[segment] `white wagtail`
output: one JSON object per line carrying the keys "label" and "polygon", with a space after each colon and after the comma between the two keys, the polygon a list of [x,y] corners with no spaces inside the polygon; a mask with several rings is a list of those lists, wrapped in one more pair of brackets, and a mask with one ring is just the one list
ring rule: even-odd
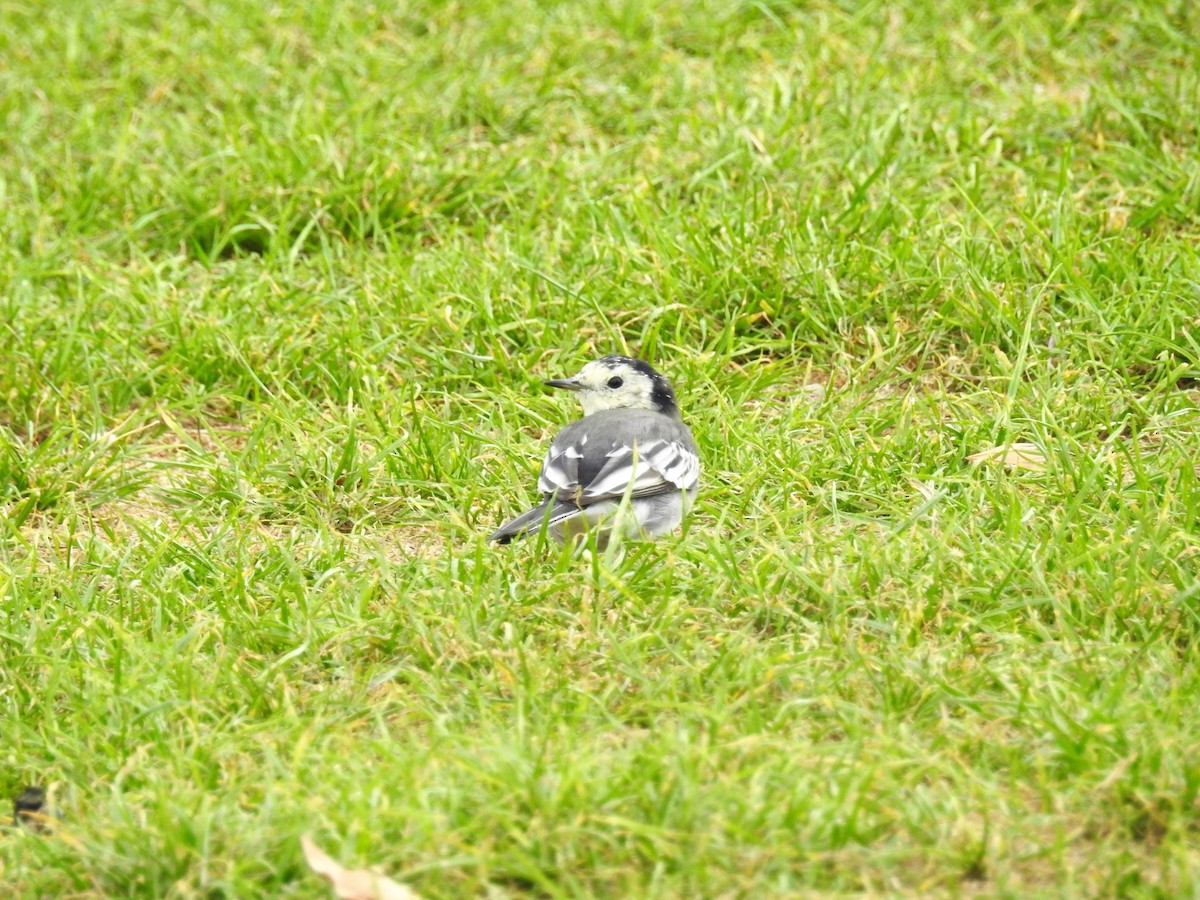
{"label": "white wagtail", "polygon": [[681,420],[675,395],[668,381],[644,361],[614,354],[589,363],[574,378],[549,380],[544,384],[577,393],[585,417],[567,426],[555,437],[544,459],[537,485],[543,496],[541,504],[502,525],[488,539],[504,544],[544,525],[552,537],[561,543],[594,527],[598,546],[604,547],[613,531],[628,537],[658,537],[679,527],[698,489],[700,462],[691,432]]}

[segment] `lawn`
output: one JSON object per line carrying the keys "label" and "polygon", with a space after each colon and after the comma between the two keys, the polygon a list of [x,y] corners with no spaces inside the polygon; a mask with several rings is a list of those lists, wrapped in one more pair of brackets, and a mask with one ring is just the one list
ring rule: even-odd
{"label": "lawn", "polygon": [[[1200,897],[1200,7],[1179,2],[725,2],[279,3],[0,0],[0,811],[29,784],[45,786],[55,815],[51,830],[0,829],[0,893],[27,898],[330,897],[301,855],[302,833],[347,865],[375,865],[429,898],[903,896]],[[485,535],[529,504],[544,443],[578,410],[540,385],[610,351],[644,355],[673,380],[704,457],[702,494],[682,536],[591,556],[533,541],[498,549]]]}

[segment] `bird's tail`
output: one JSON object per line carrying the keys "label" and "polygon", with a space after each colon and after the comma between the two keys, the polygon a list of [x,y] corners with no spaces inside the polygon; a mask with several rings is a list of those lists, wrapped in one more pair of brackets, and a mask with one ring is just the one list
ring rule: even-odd
{"label": "bird's tail", "polygon": [[510,543],[515,539],[523,536],[531,530],[536,530],[542,526],[543,522],[547,525],[554,524],[579,513],[581,508],[572,503],[551,498],[517,517],[505,523],[489,536],[488,540],[504,544]]}

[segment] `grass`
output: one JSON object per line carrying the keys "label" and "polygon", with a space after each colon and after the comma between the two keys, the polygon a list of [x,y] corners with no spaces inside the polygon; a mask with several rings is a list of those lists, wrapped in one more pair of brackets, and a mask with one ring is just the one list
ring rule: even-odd
{"label": "grass", "polygon": [[[1189,2],[1079,3],[600,2],[472,4],[27,3],[3,3],[0,83],[0,796],[45,784],[61,817],[51,835],[0,831],[0,880],[14,897],[328,897],[301,861],[302,832],[351,865],[377,864],[429,897],[942,895],[1180,897],[1200,893],[1200,675],[1195,648],[1200,631],[1200,155],[1200,16]],[[535,543],[499,550],[482,537],[529,500],[543,442],[576,411],[537,384],[614,349],[647,355],[675,381],[705,457],[705,487],[686,535],[586,560]],[[1036,469],[966,459],[1014,441],[1036,444]]]}

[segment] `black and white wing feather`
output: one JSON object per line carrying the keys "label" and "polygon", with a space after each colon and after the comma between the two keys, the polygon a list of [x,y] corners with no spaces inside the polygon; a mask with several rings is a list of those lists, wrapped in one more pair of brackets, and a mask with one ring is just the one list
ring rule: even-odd
{"label": "black and white wing feather", "polygon": [[674,492],[692,493],[698,488],[700,467],[697,450],[689,429],[677,419],[649,410],[614,409],[596,413],[569,425],[553,441],[544,460],[538,482],[544,501],[537,507],[500,527],[491,537],[504,543],[545,521],[551,524],[567,519],[594,504],[628,497],[643,498]]}
{"label": "black and white wing feather", "polygon": [[690,431],[679,421],[651,411],[635,410],[612,410],[594,414],[569,426],[558,435],[547,452],[539,478],[539,488],[545,497],[571,501],[581,507],[624,496],[645,497],[673,491],[691,491],[697,486],[699,478],[699,459]]}

